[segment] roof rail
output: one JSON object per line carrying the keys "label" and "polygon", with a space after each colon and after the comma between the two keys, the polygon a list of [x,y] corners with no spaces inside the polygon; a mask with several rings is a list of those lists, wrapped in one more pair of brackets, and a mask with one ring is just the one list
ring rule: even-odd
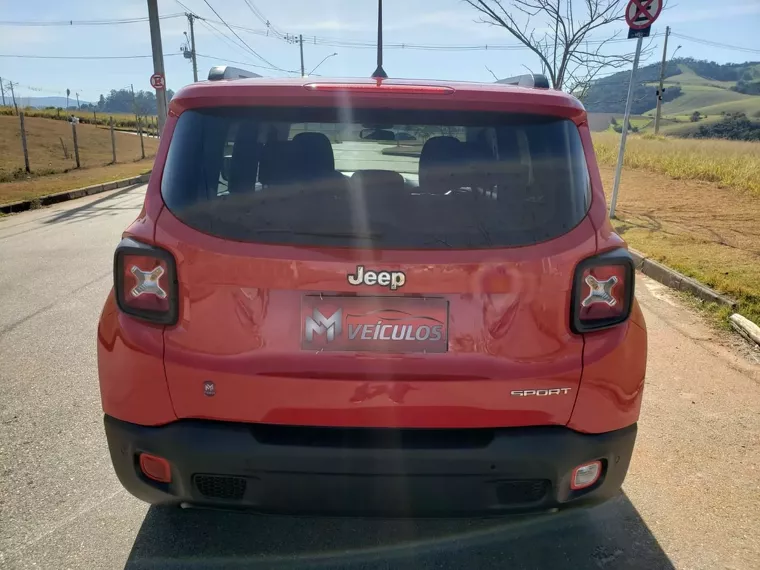
{"label": "roof rail", "polygon": [[545,75],[529,73],[499,80],[495,83],[513,85],[523,87],[545,89],[549,89],[550,87],[549,81]]}
{"label": "roof rail", "polygon": [[263,77],[258,74],[242,69],[229,66],[225,66],[215,66],[210,69],[208,76],[208,81],[215,81],[225,79],[258,78],[256,77]]}

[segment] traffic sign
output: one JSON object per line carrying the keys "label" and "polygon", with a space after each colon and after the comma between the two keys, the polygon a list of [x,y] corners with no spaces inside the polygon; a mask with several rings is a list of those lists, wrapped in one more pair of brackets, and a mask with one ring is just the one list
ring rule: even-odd
{"label": "traffic sign", "polygon": [[636,30],[641,30],[647,28],[652,25],[661,13],[663,6],[663,0],[630,0],[625,12],[625,19],[630,28]]}
{"label": "traffic sign", "polygon": [[157,90],[165,89],[165,77],[161,74],[155,73],[150,78],[150,83],[153,88]]}

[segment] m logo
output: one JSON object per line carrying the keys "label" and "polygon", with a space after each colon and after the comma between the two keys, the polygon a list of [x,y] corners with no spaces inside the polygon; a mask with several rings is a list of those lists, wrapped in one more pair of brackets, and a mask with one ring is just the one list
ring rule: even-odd
{"label": "m logo", "polygon": [[342,310],[338,309],[328,318],[323,315],[317,308],[314,308],[312,316],[306,316],[304,326],[304,333],[306,342],[312,342],[314,338],[315,333],[321,335],[326,333],[327,342],[333,341],[337,335],[342,334]]}

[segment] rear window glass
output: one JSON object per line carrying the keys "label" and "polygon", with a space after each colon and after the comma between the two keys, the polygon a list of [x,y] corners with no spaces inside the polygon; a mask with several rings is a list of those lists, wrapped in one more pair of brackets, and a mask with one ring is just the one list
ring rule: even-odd
{"label": "rear window glass", "polygon": [[568,232],[584,218],[590,200],[588,171],[577,127],[571,121],[541,116],[483,113],[301,108],[229,108],[186,111],[178,118],[162,179],[162,193],[168,208],[187,225],[213,235],[231,240],[331,247],[440,249],[520,246],[544,241]]}

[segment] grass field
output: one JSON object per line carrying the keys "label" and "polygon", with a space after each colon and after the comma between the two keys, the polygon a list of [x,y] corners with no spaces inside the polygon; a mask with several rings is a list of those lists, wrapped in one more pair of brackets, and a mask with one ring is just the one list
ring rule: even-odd
{"label": "grass field", "polygon": [[62,173],[13,181],[0,184],[0,205],[23,200],[27,200],[60,192],[137,176],[149,172],[153,166],[153,158],[147,158],[139,161],[81,169],[77,169]]}
{"label": "grass field", "polygon": [[[629,135],[616,218],[612,223],[631,246],[672,267],[736,299],[739,303],[739,312],[760,325],[760,144],[734,141],[682,139]],[[592,134],[605,188],[609,192],[612,187],[619,135],[605,132]],[[726,309],[718,309],[717,314],[725,326]]]}
{"label": "grass field", "polygon": [[[739,304],[737,311],[754,322],[760,325],[760,224],[760,196],[728,188],[719,189],[712,183],[689,180],[672,180],[669,176],[638,169],[628,169],[623,172],[616,217],[612,224],[630,245],[651,257],[737,300]],[[612,187],[615,168],[602,165],[601,170],[604,186],[608,193]],[[728,308],[711,307],[722,326],[727,326]]]}
{"label": "grass field", "polygon": [[[46,118],[67,121],[69,116],[73,115],[79,118],[82,123],[106,126],[109,125],[110,118],[113,117],[115,127],[124,129],[137,130],[137,125],[135,115],[130,113],[106,113],[87,111],[68,111],[53,109],[20,108],[19,110],[24,112],[25,116],[30,117]],[[141,123],[146,132],[154,130],[156,127],[157,118],[153,116],[142,117]],[[0,106],[0,116],[8,116],[15,115],[15,109],[10,106]]]}
{"label": "grass field", "polygon": [[[20,132],[19,118],[14,116],[0,116],[0,204],[86,185],[105,180],[92,180],[92,176],[74,177],[71,173],[90,171],[112,163],[111,135],[109,129],[86,124],[77,124],[77,132],[81,169],[76,169],[71,123],[34,117],[25,118],[31,176],[24,171],[24,162]],[[139,174],[136,170],[146,169],[144,164],[137,167],[133,164],[141,159],[140,138],[135,134],[116,132],[117,164],[110,172],[114,174],[128,173],[111,179]],[[159,140],[144,136],[146,158],[155,156]],[[100,170],[100,175],[113,176]],[[68,158],[63,153],[65,145]],[[71,178],[71,183],[66,182],[66,177]],[[50,174],[59,174],[51,179]],[[85,184],[78,183],[86,178]]]}
{"label": "grass field", "polygon": [[[752,142],[730,141],[711,139],[679,139],[675,138],[629,135],[624,166],[662,173],[674,179],[697,180],[716,183],[717,187],[730,187],[760,196],[760,145]],[[600,165],[615,166],[619,145],[620,135],[616,133],[593,133],[594,144]]]}
{"label": "grass field", "polygon": [[[26,117],[25,124],[30,165],[32,174],[47,174],[64,171],[76,167],[71,124],[67,122],[31,117]],[[82,167],[101,166],[112,162],[111,138],[109,129],[86,124],[77,124],[77,132],[80,160]],[[0,116],[0,180],[7,180],[24,167],[19,118],[12,116]],[[117,162],[130,162],[140,158],[141,154],[139,136],[129,133],[115,132]],[[154,156],[158,143],[156,138],[143,137],[146,155]],[[63,152],[66,146],[68,157]]]}

